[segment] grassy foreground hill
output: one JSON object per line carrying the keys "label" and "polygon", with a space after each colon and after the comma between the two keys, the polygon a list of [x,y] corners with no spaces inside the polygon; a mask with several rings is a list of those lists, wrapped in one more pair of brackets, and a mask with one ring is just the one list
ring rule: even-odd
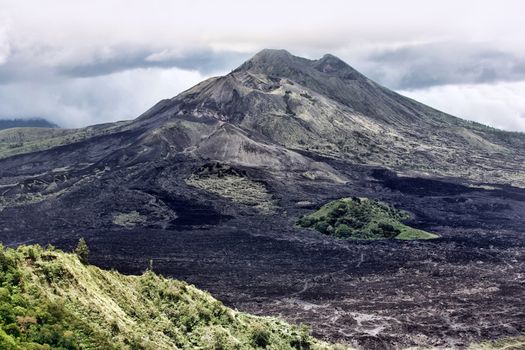
{"label": "grassy foreground hill", "polygon": [[274,318],[258,317],[239,312],[226,307],[207,293],[183,282],[164,278],[149,270],[140,276],[126,276],[113,271],[107,271],[82,263],[76,255],[36,246],[23,246],[16,249],[5,249],[0,244],[0,349],[221,349],[342,349],[346,347],[329,345],[312,338],[305,327],[292,326]]}

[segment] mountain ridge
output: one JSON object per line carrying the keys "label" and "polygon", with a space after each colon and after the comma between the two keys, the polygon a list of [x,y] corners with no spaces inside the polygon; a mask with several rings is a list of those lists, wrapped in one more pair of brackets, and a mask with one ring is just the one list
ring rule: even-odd
{"label": "mountain ridge", "polygon": [[[334,158],[390,167],[398,171],[416,171],[441,176],[461,177],[480,182],[503,182],[524,186],[523,176],[525,157],[525,135],[501,131],[456,118],[393,92],[370,80],[333,55],[326,55],[318,60],[310,60],[294,56],[283,50],[263,50],[227,75],[209,79],[169,100],[164,100],[137,119],[140,124],[164,123],[178,119],[183,119],[234,124],[242,128],[259,134],[272,142],[290,149],[311,152]],[[494,168],[504,169],[509,162],[520,174],[502,173]],[[471,156],[477,160],[468,164],[461,164]],[[490,165],[496,160],[497,166]]]}

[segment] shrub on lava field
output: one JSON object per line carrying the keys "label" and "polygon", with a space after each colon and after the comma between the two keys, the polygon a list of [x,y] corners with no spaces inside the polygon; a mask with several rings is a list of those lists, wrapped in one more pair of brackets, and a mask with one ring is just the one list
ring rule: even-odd
{"label": "shrub on lava field", "polygon": [[339,202],[333,209],[333,210],[329,212],[328,216],[331,217],[336,218],[336,219],[343,216],[347,213],[349,208],[348,207],[345,202]]}
{"label": "shrub on lava field", "polygon": [[336,236],[340,238],[350,238],[354,232],[348,225],[344,224],[339,224],[341,225],[338,225],[335,231]]}
{"label": "shrub on lava field", "polygon": [[303,227],[312,227],[317,221],[317,220],[309,216],[305,216],[301,218],[300,218],[297,224]]}
{"label": "shrub on lava field", "polygon": [[406,226],[401,221],[409,218],[409,213],[396,209],[388,204],[365,198],[344,198],[339,200],[333,201],[328,203],[315,212],[300,218],[297,223],[298,226],[309,228],[313,228],[326,235],[332,235],[339,238],[346,239],[384,239],[388,238],[411,239],[417,239],[421,238],[426,239],[438,237],[436,235]]}
{"label": "shrub on lava field", "polygon": [[392,238],[396,236],[401,233],[401,230],[388,223],[384,223],[382,222],[378,224],[379,234],[380,235],[385,237]]}
{"label": "shrub on lava field", "polygon": [[314,227],[315,227],[315,229],[324,234],[328,234],[330,225],[328,222],[324,221],[319,221],[321,222],[317,222]]}

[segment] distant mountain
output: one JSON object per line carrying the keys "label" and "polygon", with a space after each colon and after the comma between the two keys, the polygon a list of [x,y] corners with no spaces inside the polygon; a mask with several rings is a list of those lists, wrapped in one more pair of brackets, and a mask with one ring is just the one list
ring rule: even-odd
{"label": "distant mountain", "polygon": [[45,119],[39,118],[35,118],[33,119],[0,119],[0,130],[12,128],[24,127],[41,128],[58,128],[58,125],[50,122]]}
{"label": "distant mountain", "polygon": [[[127,273],[142,273],[151,259],[161,274],[183,279],[209,291],[231,306],[262,315],[280,315],[291,322],[311,324],[313,334],[334,342],[341,341],[368,349],[415,347],[460,348],[472,341],[516,335],[525,331],[521,306],[525,290],[519,283],[525,274],[523,235],[525,219],[525,134],[497,130],[448,115],[382,87],[331,54],[316,60],[302,59],[282,50],[264,50],[225,76],[211,78],[172,98],[161,101],[135,120],[76,129],[14,129],[0,131],[0,240],[6,244],[50,243],[63,248],[71,247],[81,234],[90,242],[93,263]],[[360,237],[367,230],[390,238],[395,230],[358,208],[350,214],[340,205],[325,213],[322,206],[342,198],[367,198],[385,203],[381,217],[403,209],[403,224],[438,235],[434,240],[403,242],[385,239],[369,242],[343,241],[328,233],[338,229],[341,235]],[[317,220],[312,229],[296,224],[313,217]]]}

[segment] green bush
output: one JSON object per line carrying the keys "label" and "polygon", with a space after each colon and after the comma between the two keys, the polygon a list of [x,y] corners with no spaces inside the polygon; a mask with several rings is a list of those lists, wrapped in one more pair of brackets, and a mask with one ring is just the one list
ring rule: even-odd
{"label": "green bush", "polygon": [[299,225],[303,227],[309,227],[313,226],[316,222],[316,220],[315,219],[308,216],[306,216],[299,219],[298,224]]}
{"label": "green bush", "polygon": [[401,231],[392,225],[388,223],[384,223],[382,222],[378,224],[378,228],[381,230],[380,235],[390,238],[392,238],[398,235]]}
{"label": "green bush", "polygon": [[7,350],[18,350],[14,338],[6,334],[4,330],[0,328],[0,349]]}
{"label": "green bush", "polygon": [[414,229],[400,222],[409,218],[410,216],[407,212],[396,209],[388,204],[365,198],[354,198],[345,198],[327,203],[315,212],[300,218],[297,223],[298,226],[309,228],[313,228],[325,235],[331,235],[343,239],[386,239],[393,238],[404,239],[435,238],[437,236],[430,233]]}
{"label": "green bush", "polygon": [[329,229],[330,225],[328,222],[324,221],[320,221],[315,224],[315,229],[324,234],[327,234]]}
{"label": "green bush", "polygon": [[337,228],[335,234],[336,232],[336,236],[340,238],[348,238],[352,235],[353,231],[348,225],[344,224],[340,224]]}
{"label": "green bush", "polygon": [[264,348],[263,349],[267,347],[270,341],[270,332],[262,324],[258,323],[256,323],[253,327],[252,333],[252,337],[253,345],[260,348]]}
{"label": "green bush", "polygon": [[87,264],[88,262],[89,253],[89,249],[87,244],[84,238],[80,238],[76,248],[75,247],[75,252],[79,258],[79,259],[82,263]]}

